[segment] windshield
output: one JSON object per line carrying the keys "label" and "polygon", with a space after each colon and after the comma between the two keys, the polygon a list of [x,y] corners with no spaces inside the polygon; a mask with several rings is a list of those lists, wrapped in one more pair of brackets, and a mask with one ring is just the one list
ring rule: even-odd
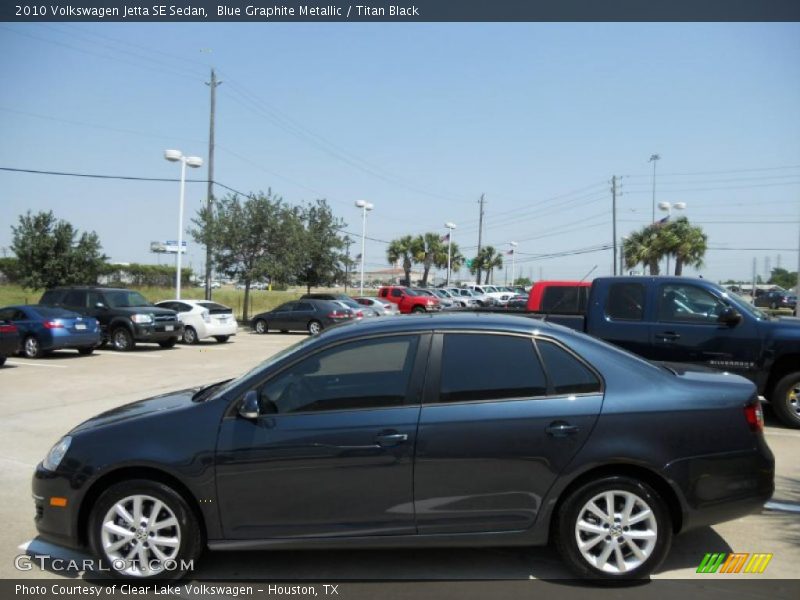
{"label": "windshield", "polygon": [[438,296],[443,298],[447,298],[451,297],[449,293],[443,290],[434,290],[434,293]]}
{"label": "windshield", "polygon": [[139,292],[131,291],[110,291],[103,294],[108,305],[113,308],[137,307],[154,306],[149,302]]}
{"label": "windshield", "polygon": [[719,288],[718,290],[722,297],[735,307],[744,312],[759,320],[769,320],[769,315],[759,309],[740,296],[733,292],[725,290],[724,288]]}
{"label": "windshield", "polygon": [[278,352],[237,378],[231,380],[219,387],[211,397],[215,398],[224,394],[235,387],[245,379],[266,368],[297,352],[317,338],[313,335],[302,339],[298,342]]}

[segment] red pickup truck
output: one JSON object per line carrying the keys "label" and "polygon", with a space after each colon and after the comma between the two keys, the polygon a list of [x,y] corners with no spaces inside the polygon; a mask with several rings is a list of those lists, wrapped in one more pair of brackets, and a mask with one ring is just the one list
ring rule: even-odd
{"label": "red pickup truck", "polygon": [[401,286],[384,286],[379,289],[378,294],[379,297],[397,305],[399,310],[403,314],[440,311],[441,307],[438,299],[434,297],[419,294],[407,287]]}
{"label": "red pickup truck", "polygon": [[591,282],[583,281],[539,281],[532,286],[526,307],[527,311],[548,314],[553,312],[563,314],[583,314],[586,310],[588,296],[591,288]]}

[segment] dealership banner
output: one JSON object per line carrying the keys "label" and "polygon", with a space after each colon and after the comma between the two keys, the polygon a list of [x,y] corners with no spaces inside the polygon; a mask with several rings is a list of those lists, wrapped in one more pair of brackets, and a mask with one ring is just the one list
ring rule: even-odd
{"label": "dealership banner", "polygon": [[153,0],[114,2],[110,0],[76,0],[41,2],[24,2],[19,0],[0,3],[0,20],[16,22],[81,21],[158,22],[349,22],[451,22],[578,21],[800,21],[800,3],[796,0],[672,0],[668,1],[624,0],[414,0],[406,2],[376,0],[364,3],[332,0],[321,2],[281,0],[266,1],[252,0],[185,0],[161,3]]}

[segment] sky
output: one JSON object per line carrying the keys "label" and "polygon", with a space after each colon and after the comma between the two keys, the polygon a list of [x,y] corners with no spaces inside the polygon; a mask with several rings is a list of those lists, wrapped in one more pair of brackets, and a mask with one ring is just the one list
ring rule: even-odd
{"label": "sky", "polygon": [[[759,276],[779,265],[797,271],[800,240],[800,24],[368,23],[189,23],[40,23],[0,25],[0,168],[177,179],[180,166],[162,159],[167,147],[206,159],[208,150],[210,67],[222,82],[217,91],[215,181],[243,193],[270,189],[292,205],[325,197],[357,241],[350,254],[358,254],[362,216],[353,203],[361,198],[375,204],[367,223],[366,269],[386,268],[386,240],[433,230],[445,235],[445,221],[457,224],[453,238],[470,257],[477,246],[479,197],[486,194],[483,242],[506,252],[516,240],[515,274],[548,279],[605,276],[613,271],[612,249],[612,228],[611,177],[618,176],[617,239],[652,222],[653,153],[661,155],[656,165],[656,202],[686,202],[685,215],[709,235],[704,268],[687,272],[715,280],[750,280],[755,259]],[[0,171],[0,253],[9,252],[12,226],[25,211],[50,210],[82,231],[95,230],[112,261],[172,264],[174,257],[150,254],[150,242],[177,239],[179,183],[67,177]],[[187,183],[185,227],[206,199],[205,183]],[[186,262],[200,272],[205,250],[190,239]],[[187,170],[188,178],[207,179],[205,167]]]}

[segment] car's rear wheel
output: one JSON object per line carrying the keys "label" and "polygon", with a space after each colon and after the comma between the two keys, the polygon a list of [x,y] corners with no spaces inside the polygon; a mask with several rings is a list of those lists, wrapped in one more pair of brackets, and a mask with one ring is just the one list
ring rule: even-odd
{"label": "car's rear wheel", "polygon": [[226,336],[214,336],[216,341],[219,343],[225,343],[229,340],[230,336]]}
{"label": "car's rear wheel", "polygon": [[182,341],[186,344],[193,344],[197,343],[198,339],[197,333],[193,327],[187,326],[184,330],[182,336]]}
{"label": "car's rear wheel", "polygon": [[23,342],[23,346],[22,348],[24,356],[28,358],[34,359],[42,357],[44,353],[38,339],[34,336],[27,336]]}
{"label": "car's rear wheel", "polygon": [[96,347],[90,346],[92,347],[86,347],[78,348],[78,350],[79,354],[84,355],[90,355],[94,352],[95,348]]}
{"label": "car's rear wheel", "polygon": [[590,482],[573,491],[565,500],[556,518],[556,545],[562,557],[574,572],[583,577],[609,579],[634,579],[648,577],[664,559],[671,545],[672,529],[667,507],[656,491],[644,482],[626,476],[610,476]]}
{"label": "car's rear wheel", "polygon": [[770,398],[770,402],[776,414],[785,425],[795,428],[800,428],[800,371],[788,374],[778,381]]}
{"label": "car's rear wheel", "polygon": [[322,330],[322,325],[319,321],[313,320],[308,323],[307,327],[310,334],[314,335],[319,334]]}
{"label": "car's rear wheel", "polygon": [[185,575],[187,562],[196,559],[202,550],[201,530],[197,518],[182,496],[164,483],[145,480],[132,480],[118,483],[107,489],[98,499],[92,510],[89,521],[89,538],[92,549],[106,567],[119,577],[142,580],[151,579],[175,579]]}
{"label": "car's rear wheel", "polygon": [[129,351],[135,349],[135,342],[131,333],[124,327],[120,326],[113,330],[111,336],[111,342],[114,349],[118,351]]}
{"label": "car's rear wheel", "polygon": [[268,331],[268,325],[266,321],[262,319],[258,319],[254,324],[254,329],[256,333],[261,334],[266,334]]}
{"label": "car's rear wheel", "polygon": [[6,361],[7,356],[0,355],[0,366],[3,366]]}

